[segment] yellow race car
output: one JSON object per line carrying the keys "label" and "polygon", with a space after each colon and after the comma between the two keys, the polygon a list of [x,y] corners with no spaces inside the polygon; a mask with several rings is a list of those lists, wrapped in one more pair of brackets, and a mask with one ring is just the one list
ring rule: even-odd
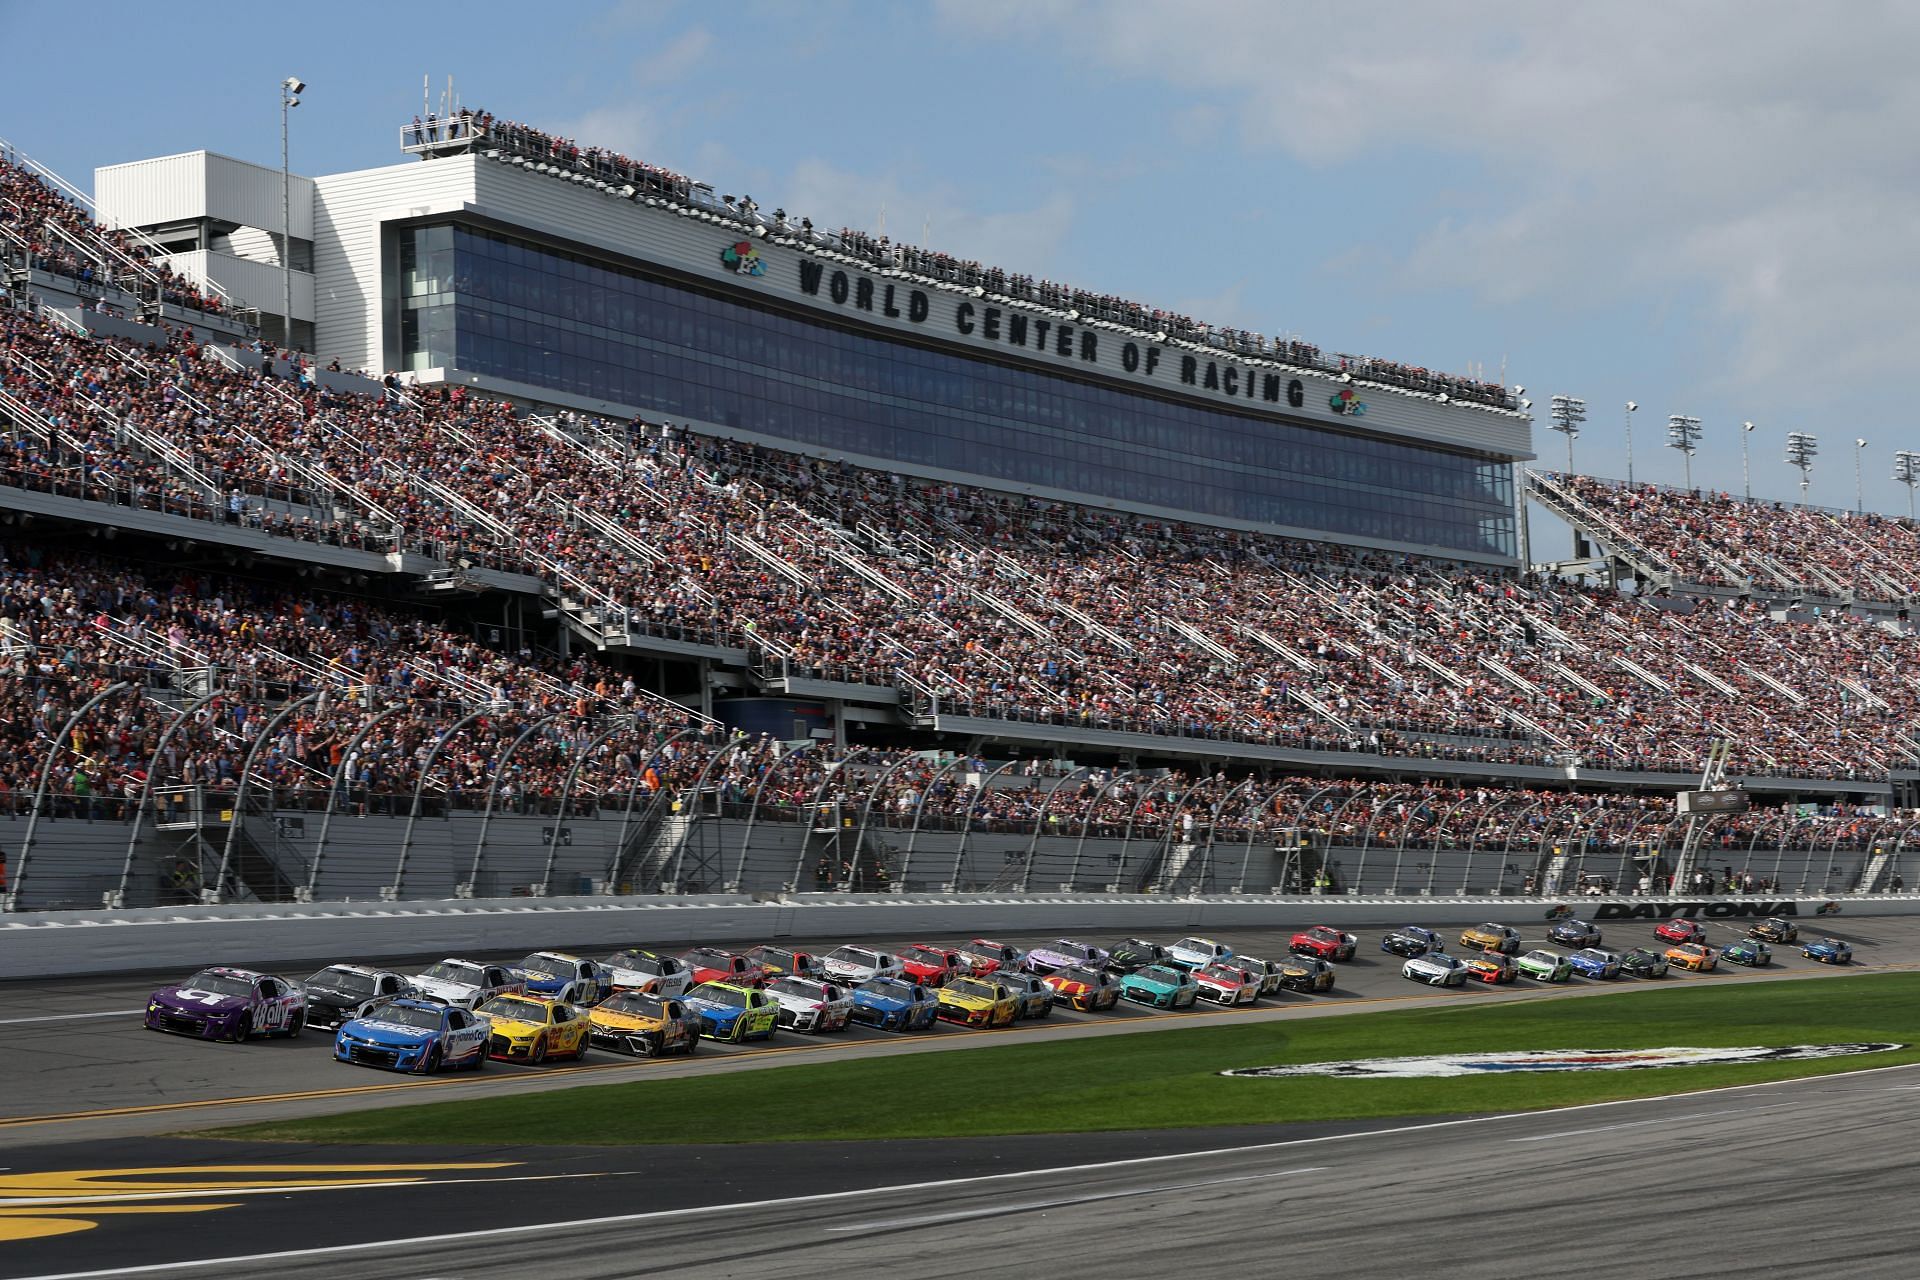
{"label": "yellow race car", "polygon": [[938,1017],[943,1020],[973,1027],[1001,1027],[1013,1022],[1022,1004],[1006,986],[986,979],[964,977],[954,979],[937,991]]}
{"label": "yellow race car", "polygon": [[697,1050],[701,1031],[700,1020],[680,999],[624,990],[593,1009],[589,1015],[589,1041],[593,1046],[649,1058],[676,1051],[692,1056]]}
{"label": "yellow race car", "polygon": [[539,1064],[553,1058],[568,1058],[577,1062],[585,1056],[589,1042],[589,1019],[585,1012],[569,1004],[520,995],[501,995],[484,1002],[474,1012],[491,1023],[486,1050],[490,1058]]}
{"label": "yellow race car", "polygon": [[1484,923],[1463,930],[1459,938],[1459,945],[1463,950],[1482,952],[1491,951],[1507,955],[1517,955],[1522,945],[1522,939],[1519,931],[1511,927],[1495,923]]}

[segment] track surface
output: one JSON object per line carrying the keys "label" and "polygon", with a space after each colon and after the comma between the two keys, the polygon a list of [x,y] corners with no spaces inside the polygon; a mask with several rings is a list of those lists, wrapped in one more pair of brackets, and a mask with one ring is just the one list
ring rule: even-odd
{"label": "track surface", "polygon": [[[1472,1270],[1492,1275],[1589,1272],[1587,1259],[1605,1258],[1598,1273],[1627,1280],[1725,1275],[1732,1258],[1766,1259],[1768,1273],[1910,1278],[1920,1243],[1905,1204],[1920,1173],[1920,1070],[1893,1069],[1550,1112],[1368,1127],[750,1148],[645,1148],[605,1152],[395,1152],[232,1144],[112,1143],[112,1163],[444,1161],[417,1185],[302,1193],[283,1189],[296,1174],[256,1173],[282,1189],[156,1202],[205,1213],[155,1218],[152,1208],[98,1219],[98,1228],[0,1247],[0,1276],[321,1277],[349,1272],[361,1280],[557,1276],[593,1280],[646,1276],[779,1278],[890,1273],[932,1277],[1276,1274],[1391,1275]],[[41,1163],[26,1157],[0,1184]],[[504,1168],[446,1167],[498,1160]]]}
{"label": "track surface", "polygon": [[[584,1064],[538,1067],[494,1062],[486,1072],[415,1078],[334,1062],[326,1033],[237,1045],[214,1044],[144,1030],[139,1013],[152,987],[185,975],[153,975],[0,986],[0,1062],[5,1062],[5,1088],[0,1090],[0,1149],[67,1139],[128,1137],[361,1107],[676,1074],[733,1070],[846,1056],[923,1052],[1032,1038],[1107,1034],[1204,1025],[1234,1018],[1287,1018],[1354,1007],[1390,1007],[1400,1002],[1537,998],[1636,982],[1590,983],[1577,978],[1563,987],[1545,988],[1526,979],[1495,989],[1471,982],[1465,990],[1444,993],[1401,979],[1399,959],[1376,949],[1383,927],[1356,929],[1361,945],[1354,961],[1340,966],[1334,993],[1312,996],[1284,992],[1249,1011],[1206,1006],[1171,1014],[1125,1003],[1111,1013],[1083,1014],[1056,1008],[1051,1018],[991,1031],[966,1031],[942,1024],[930,1033],[905,1036],[861,1028],[823,1038],[780,1032],[763,1045],[727,1046],[704,1042],[697,1058],[642,1061],[594,1050]],[[1920,918],[1842,918],[1803,922],[1803,937],[1825,930],[1852,941],[1858,969],[1894,967],[1920,960]],[[1674,972],[1661,983],[1740,982],[1827,969],[1777,945],[1772,969],[1755,972],[1724,965],[1717,973],[1698,976]],[[1292,930],[1218,934],[1240,952],[1279,958]],[[1611,924],[1604,944],[1617,950],[1652,941],[1652,924],[1636,921]],[[405,973],[439,956],[379,959]],[[1545,925],[1522,926],[1530,944],[1545,945]],[[1716,941],[1735,936],[1732,926],[1707,924]],[[794,943],[824,953],[841,940]],[[1008,936],[1018,946],[1045,939]]]}

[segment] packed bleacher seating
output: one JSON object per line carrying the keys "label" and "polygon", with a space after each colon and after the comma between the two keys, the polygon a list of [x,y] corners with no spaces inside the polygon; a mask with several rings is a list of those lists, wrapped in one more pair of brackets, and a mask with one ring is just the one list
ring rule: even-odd
{"label": "packed bleacher seating", "polygon": [[1638,547],[1682,582],[1772,593],[1793,592],[1822,597],[1847,597],[1868,602],[1897,602],[1920,595],[1920,530],[1912,521],[1883,515],[1739,498],[1723,492],[1684,490],[1651,484],[1630,485],[1591,477],[1549,473],[1539,479],[1570,496],[1584,522],[1602,542]]}

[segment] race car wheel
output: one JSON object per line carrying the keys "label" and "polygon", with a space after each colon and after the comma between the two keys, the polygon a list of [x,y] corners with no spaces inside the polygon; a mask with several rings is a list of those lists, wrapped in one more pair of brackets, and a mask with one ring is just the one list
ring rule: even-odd
{"label": "race car wheel", "polygon": [[572,1056],[571,1061],[578,1062],[584,1060],[588,1049],[588,1040],[583,1034]]}
{"label": "race car wheel", "polygon": [[306,1016],[304,1010],[294,1015],[285,1032],[286,1038],[295,1039],[301,1036],[305,1028]]}
{"label": "race car wheel", "polygon": [[423,1073],[430,1075],[437,1074],[440,1070],[442,1059],[442,1049],[437,1043],[429,1050],[423,1066]]}
{"label": "race car wheel", "polygon": [[547,1053],[547,1039],[543,1033],[535,1042],[528,1059],[531,1065],[541,1065],[546,1061]]}
{"label": "race car wheel", "polygon": [[700,1038],[697,1034],[689,1038],[684,1051],[687,1056],[691,1057],[695,1055],[697,1051]]}
{"label": "race car wheel", "polygon": [[470,1069],[477,1072],[485,1069],[488,1065],[489,1057],[486,1047],[482,1045],[480,1049],[474,1056]]}
{"label": "race car wheel", "polygon": [[252,1037],[254,1025],[254,1016],[251,1010],[248,1010],[237,1023],[233,1043],[244,1043]]}

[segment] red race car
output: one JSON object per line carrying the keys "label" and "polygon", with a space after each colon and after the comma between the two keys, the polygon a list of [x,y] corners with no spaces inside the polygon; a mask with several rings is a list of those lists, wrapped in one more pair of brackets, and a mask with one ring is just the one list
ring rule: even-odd
{"label": "red race car", "polygon": [[700,947],[683,954],[680,959],[692,974],[694,985],[715,981],[764,989],[768,980],[766,969],[750,962],[746,957],[717,948]]}
{"label": "red race car", "polygon": [[1025,957],[1026,952],[1010,945],[990,940],[976,938],[957,949],[959,954],[970,966],[972,973],[978,977],[995,973],[1003,969],[1010,970],[1018,969]]}
{"label": "red race car", "polygon": [[1675,917],[1655,928],[1656,937],[1669,942],[1680,944],[1705,942],[1708,935],[1704,927],[1694,921]]}
{"label": "red race car", "polygon": [[923,943],[912,943],[897,953],[908,981],[915,982],[930,988],[939,988],[953,977],[972,974],[973,970],[968,960],[955,950]]}
{"label": "red race car", "polygon": [[1288,948],[1293,954],[1313,956],[1327,961],[1342,962],[1353,959],[1357,943],[1357,936],[1321,924],[1294,933]]}

